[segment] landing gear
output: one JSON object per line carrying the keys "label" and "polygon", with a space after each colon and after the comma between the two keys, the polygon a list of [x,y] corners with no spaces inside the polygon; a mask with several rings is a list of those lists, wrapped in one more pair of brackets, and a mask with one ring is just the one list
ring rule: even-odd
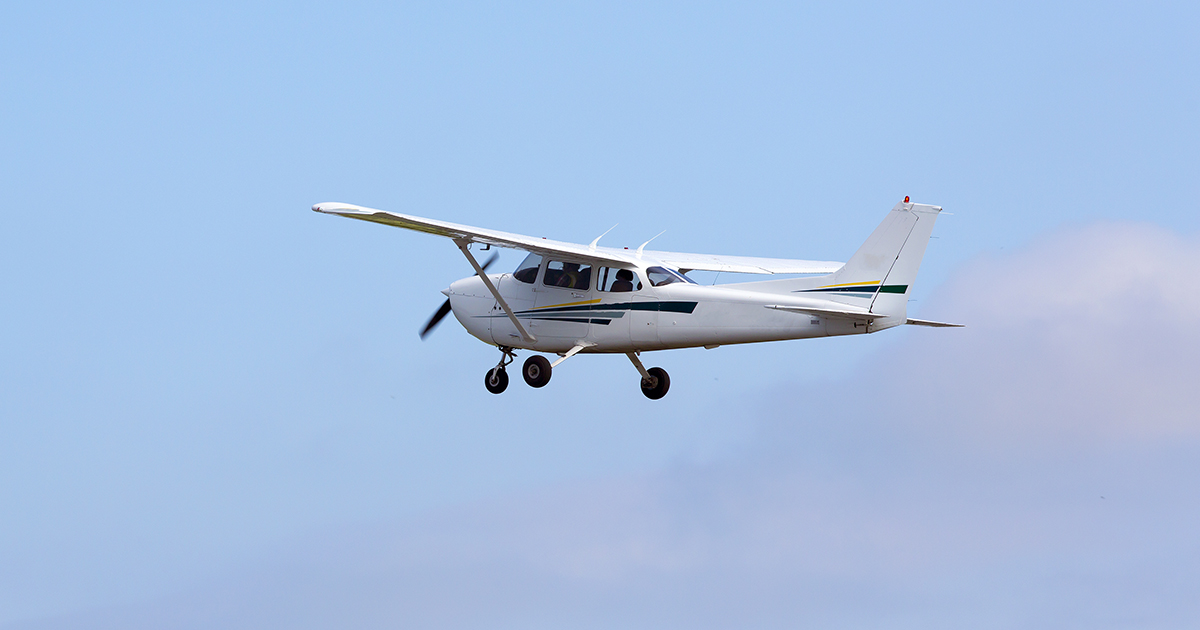
{"label": "landing gear", "polygon": [[506,390],[509,380],[506,371],[506,366],[515,360],[515,354],[511,348],[507,347],[501,347],[502,357],[499,363],[485,374],[485,386],[488,391],[494,394],[499,394]]}
{"label": "landing gear", "polygon": [[642,393],[648,398],[652,400],[657,400],[665,396],[669,389],[670,385],[670,381],[668,373],[660,367],[653,367],[648,370],[649,378],[642,378],[641,385]]}
{"label": "landing gear", "polygon": [[529,386],[536,388],[544,387],[550,380],[551,376],[551,366],[548,360],[539,355],[534,355],[529,357],[524,363],[522,372],[524,379]]}
{"label": "landing gear", "polygon": [[[670,387],[670,379],[668,373],[660,367],[645,368],[635,351],[626,354],[642,376],[640,385],[643,395],[652,400],[658,400],[666,395]],[[543,356],[533,354],[523,362],[522,377],[530,387],[541,388],[548,384],[551,378],[553,365]],[[485,374],[485,386],[490,393],[499,394],[506,390],[509,379],[505,368],[515,360],[515,353],[512,347],[501,347],[502,357],[499,363]],[[560,363],[579,351],[574,348],[555,363]]]}
{"label": "landing gear", "polygon": [[669,375],[662,368],[654,367],[647,370],[638,357],[637,353],[632,352],[626,354],[642,376],[641,389],[644,395],[652,400],[661,399],[668,392],[670,385]]}

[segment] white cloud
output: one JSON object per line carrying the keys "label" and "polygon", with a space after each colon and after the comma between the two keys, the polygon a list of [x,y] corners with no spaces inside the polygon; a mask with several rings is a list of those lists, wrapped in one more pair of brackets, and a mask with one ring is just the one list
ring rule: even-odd
{"label": "white cloud", "polygon": [[988,439],[1062,445],[1077,441],[1116,441],[1196,437],[1200,432],[1200,401],[1190,394],[1197,376],[1195,357],[1200,345],[1200,283],[1192,271],[1200,267],[1200,242],[1149,225],[1106,223],[1056,233],[1021,253],[976,263],[942,290],[933,310],[969,324],[969,329],[942,334],[913,335],[903,350],[912,359],[895,367],[922,383],[911,390],[939,401],[924,407],[931,424],[941,430],[974,432]]}

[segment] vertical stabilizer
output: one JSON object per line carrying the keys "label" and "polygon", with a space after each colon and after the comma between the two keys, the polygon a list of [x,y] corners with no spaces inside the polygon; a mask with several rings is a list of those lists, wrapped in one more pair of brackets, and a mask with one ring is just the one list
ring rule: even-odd
{"label": "vertical stabilizer", "polygon": [[[816,297],[881,314],[870,326],[871,332],[905,323],[908,299],[936,219],[942,209],[938,206],[910,203],[899,203],[889,213],[853,256],[842,268],[830,275],[796,280],[758,283],[763,289],[784,290],[796,295]],[[741,285],[749,288],[754,284]]]}
{"label": "vertical stabilizer", "polygon": [[853,310],[866,310],[881,315],[870,324],[868,331],[872,332],[905,323],[908,299],[938,215],[943,210],[939,206],[902,202],[894,207],[846,264],[832,274],[815,277],[742,283],[729,286],[745,290],[818,298],[849,306]]}
{"label": "vertical stabilizer", "polygon": [[[905,215],[905,223],[910,224],[903,242],[895,251],[895,256],[881,282],[880,288],[872,302],[870,311],[889,317],[898,317],[902,322],[906,317],[907,302],[925,252],[937,217],[942,209],[937,206],[918,204],[898,204],[888,216]],[[860,250],[860,254],[871,244],[869,240]],[[858,256],[857,252],[846,267],[850,266]],[[887,221],[875,231],[883,230]],[[889,241],[888,247],[895,245]],[[883,253],[889,250],[881,249]]]}

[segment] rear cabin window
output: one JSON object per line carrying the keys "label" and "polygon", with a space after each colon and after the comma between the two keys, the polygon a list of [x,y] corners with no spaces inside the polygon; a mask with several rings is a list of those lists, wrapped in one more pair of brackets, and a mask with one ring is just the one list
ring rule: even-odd
{"label": "rear cabin window", "polygon": [[592,266],[578,263],[558,261],[552,261],[547,263],[543,284],[549,286],[581,290],[587,290],[590,285]]}
{"label": "rear cabin window", "polygon": [[632,270],[603,267],[598,269],[597,283],[597,287],[600,291],[611,292],[629,292],[642,289],[642,285]]}

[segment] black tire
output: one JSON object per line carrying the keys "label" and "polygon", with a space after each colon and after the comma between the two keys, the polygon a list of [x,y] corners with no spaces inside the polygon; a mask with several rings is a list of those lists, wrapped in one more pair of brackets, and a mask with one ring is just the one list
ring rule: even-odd
{"label": "black tire", "polygon": [[509,380],[505,368],[499,367],[488,371],[485,375],[485,386],[488,391],[494,394],[499,394],[505,391],[508,385]]}
{"label": "black tire", "polygon": [[658,400],[665,396],[669,389],[670,385],[670,381],[669,376],[666,371],[658,367],[653,367],[646,371],[651,375],[651,379],[643,379],[641,385],[642,392],[648,398],[652,400]]}
{"label": "black tire", "polygon": [[549,361],[540,355],[535,355],[528,358],[524,363],[522,371],[525,382],[531,387],[538,388],[545,386],[550,381],[551,375],[551,367]]}

